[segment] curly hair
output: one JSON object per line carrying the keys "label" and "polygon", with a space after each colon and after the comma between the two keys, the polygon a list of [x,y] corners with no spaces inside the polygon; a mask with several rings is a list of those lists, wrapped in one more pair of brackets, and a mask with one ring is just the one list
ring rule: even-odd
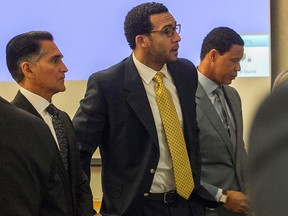
{"label": "curly hair", "polygon": [[137,6],[133,8],[127,13],[124,24],[124,30],[127,41],[131,49],[133,50],[136,48],[135,37],[138,35],[145,35],[150,33],[153,28],[150,18],[151,15],[169,12],[167,8],[167,7],[160,3],[152,2],[150,3],[144,3]]}

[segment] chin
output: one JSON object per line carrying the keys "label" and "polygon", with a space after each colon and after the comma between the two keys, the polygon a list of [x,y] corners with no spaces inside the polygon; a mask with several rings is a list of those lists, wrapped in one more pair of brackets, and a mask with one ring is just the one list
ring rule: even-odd
{"label": "chin", "polygon": [[177,61],[178,59],[177,55],[175,58],[171,58],[166,62],[169,63],[173,63]]}
{"label": "chin", "polygon": [[58,90],[60,91],[58,92],[64,92],[66,89],[66,87],[64,86]]}
{"label": "chin", "polygon": [[226,85],[230,85],[232,82],[232,80],[230,80],[225,83]]}

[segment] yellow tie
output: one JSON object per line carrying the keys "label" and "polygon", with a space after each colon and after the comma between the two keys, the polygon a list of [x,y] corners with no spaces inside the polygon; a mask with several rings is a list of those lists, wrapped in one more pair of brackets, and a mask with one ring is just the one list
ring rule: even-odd
{"label": "yellow tie", "polygon": [[170,94],[164,85],[163,80],[164,73],[158,72],[153,79],[156,83],[156,98],[159,110],[167,140],[168,146],[171,154],[176,185],[177,193],[186,199],[190,197],[194,187],[194,181],[192,175],[192,169],[189,160],[183,133],[177,114],[176,109]]}

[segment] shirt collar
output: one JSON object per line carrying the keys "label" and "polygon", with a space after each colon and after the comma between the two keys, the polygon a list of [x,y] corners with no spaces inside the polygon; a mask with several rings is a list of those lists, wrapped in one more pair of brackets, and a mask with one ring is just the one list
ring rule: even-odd
{"label": "shirt collar", "polygon": [[20,91],[34,107],[37,111],[38,113],[42,113],[47,107],[50,103],[45,99],[42,97],[27,90],[22,87],[20,87]]}
{"label": "shirt collar", "polygon": [[[137,69],[139,74],[143,81],[147,84],[149,84],[158,71],[156,71],[138,61],[134,54],[134,52],[132,55],[134,63]],[[164,64],[160,71],[164,74],[166,78],[172,81],[172,79],[170,73],[168,71],[167,64]]]}
{"label": "shirt collar", "polygon": [[198,80],[201,85],[206,93],[207,95],[212,94],[213,94],[213,92],[219,85],[214,82],[201,73],[198,69],[197,67],[198,76]]}

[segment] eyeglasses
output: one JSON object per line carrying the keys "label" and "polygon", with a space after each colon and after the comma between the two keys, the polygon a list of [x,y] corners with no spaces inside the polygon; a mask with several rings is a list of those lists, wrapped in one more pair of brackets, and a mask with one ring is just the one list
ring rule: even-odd
{"label": "eyeglasses", "polygon": [[159,32],[162,34],[167,35],[165,36],[169,37],[173,36],[174,32],[177,32],[177,34],[180,34],[181,30],[181,24],[178,24],[174,27],[168,26],[160,30],[151,31],[150,33],[154,33]]}

